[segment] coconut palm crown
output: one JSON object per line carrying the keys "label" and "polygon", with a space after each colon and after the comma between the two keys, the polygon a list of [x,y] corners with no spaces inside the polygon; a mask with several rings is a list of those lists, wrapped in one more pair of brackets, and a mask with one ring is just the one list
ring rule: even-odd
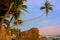
{"label": "coconut palm crown", "polygon": [[46,16],[48,16],[49,9],[50,10],[52,10],[52,5],[47,1],[49,0],[46,0],[45,5],[44,3],[44,7],[43,5],[40,9],[45,9],[46,13]]}

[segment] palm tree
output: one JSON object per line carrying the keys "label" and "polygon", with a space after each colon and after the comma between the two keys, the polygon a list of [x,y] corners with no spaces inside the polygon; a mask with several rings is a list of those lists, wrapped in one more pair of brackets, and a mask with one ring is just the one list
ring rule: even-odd
{"label": "palm tree", "polygon": [[[21,16],[21,14],[25,14],[23,13],[24,10],[25,12],[29,12],[27,11],[27,6],[22,3],[27,0],[14,0],[14,4],[11,10],[10,13],[12,15],[12,18],[11,18],[10,23],[14,17],[15,20],[14,24],[16,23],[17,24],[17,23],[19,24],[19,23],[22,24],[22,20],[19,20],[18,17],[20,17]],[[23,11],[22,10],[23,10]]]}
{"label": "palm tree", "polygon": [[52,6],[48,1],[49,0],[46,0],[45,5],[44,3],[44,7],[43,5],[40,9],[45,9],[46,13],[46,16],[48,16],[48,15],[49,10],[53,10],[52,9],[51,5]]}
{"label": "palm tree", "polygon": [[[2,0],[0,2],[0,27],[3,27],[1,26],[4,22],[7,26],[6,30],[7,29],[6,31],[8,35],[9,31],[10,31],[10,24],[14,17],[15,20],[13,20],[17,23],[20,23],[21,25],[22,21],[21,19],[21,23],[18,18],[19,17],[21,13],[22,13],[24,12],[20,10],[25,10],[23,11],[28,12],[27,10],[27,6],[24,4],[25,3],[23,2],[27,0]],[[9,20],[5,19],[9,16],[13,17]],[[0,31],[1,31],[1,30],[0,29]]]}
{"label": "palm tree", "polygon": [[[7,32],[7,35],[9,33],[10,30],[10,24],[14,17],[15,20],[14,20],[14,23],[18,23],[19,24],[19,23],[22,24],[22,20],[20,20],[18,18],[21,15],[21,13],[23,13],[24,10],[25,12],[29,12],[27,11],[27,6],[24,4],[24,1],[26,1],[26,0],[1,0],[0,2],[2,3],[0,4],[0,29],[2,26],[1,26],[4,23],[7,25],[6,32]],[[11,16],[11,19],[9,20],[6,19],[8,16]],[[23,11],[20,10],[23,10]],[[3,2],[4,1],[4,2]],[[3,2],[3,3],[2,2]],[[1,31],[1,30],[0,30]]]}
{"label": "palm tree", "polygon": [[[9,23],[9,25],[13,18],[15,18],[15,22],[17,20],[18,21],[18,18],[21,15],[21,13],[23,13],[23,11],[20,10],[24,10],[25,12],[29,12],[26,10],[27,9],[27,6],[24,4],[24,1],[26,1],[26,0],[10,0],[10,1],[9,0],[6,0],[2,3],[3,0],[1,0],[0,8],[1,10],[0,11],[1,15],[0,15],[0,21],[2,22],[0,24],[2,24],[4,21],[5,23],[7,22],[7,23]],[[8,20],[5,19],[7,16],[12,16],[11,20],[8,22]],[[5,10],[5,9],[7,9]],[[7,8],[6,8],[7,7]],[[1,16],[2,15],[2,16]]]}

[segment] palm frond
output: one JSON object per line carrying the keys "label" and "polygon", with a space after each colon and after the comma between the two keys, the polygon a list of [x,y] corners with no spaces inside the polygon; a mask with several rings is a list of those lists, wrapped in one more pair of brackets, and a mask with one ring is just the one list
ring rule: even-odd
{"label": "palm frond", "polygon": [[22,10],[28,13],[29,13],[26,8],[25,8],[20,5],[17,7],[21,9],[19,10]]}
{"label": "palm frond", "polygon": [[49,10],[53,10],[52,7],[49,7]]}
{"label": "palm frond", "polygon": [[22,26],[23,20],[18,20],[18,24],[21,24]]}
{"label": "palm frond", "polygon": [[23,8],[27,8],[27,6],[26,5],[22,5]]}
{"label": "palm frond", "polygon": [[4,21],[5,24],[9,25],[9,22],[6,18]]}
{"label": "palm frond", "polygon": [[20,11],[20,15],[21,14],[25,15],[24,12]]}
{"label": "palm frond", "polygon": [[22,0],[26,2],[28,0]]}
{"label": "palm frond", "polygon": [[15,13],[14,16],[16,20],[17,20],[20,15],[20,13]]}
{"label": "palm frond", "polygon": [[45,9],[45,7],[43,6],[39,9]]}
{"label": "palm frond", "polygon": [[17,25],[17,21],[16,21],[12,24]]}

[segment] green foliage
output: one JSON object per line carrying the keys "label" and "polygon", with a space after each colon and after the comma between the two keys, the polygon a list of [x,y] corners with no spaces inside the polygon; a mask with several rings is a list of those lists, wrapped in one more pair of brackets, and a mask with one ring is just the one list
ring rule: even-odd
{"label": "green foliage", "polygon": [[48,16],[48,15],[49,10],[53,10],[52,9],[51,5],[52,6],[48,1],[49,0],[46,0],[45,5],[44,3],[44,7],[43,5],[40,9],[47,9],[45,10],[46,12],[46,16]]}
{"label": "green foliage", "polygon": [[49,9],[52,10],[53,10],[51,6]]}
{"label": "green foliage", "polygon": [[39,9],[45,9],[45,7],[43,6]]}
{"label": "green foliage", "polygon": [[7,1],[4,5],[7,7],[9,7],[9,3]]}
{"label": "green foliage", "polygon": [[27,6],[26,5],[22,5],[23,8],[27,8]]}
{"label": "green foliage", "polygon": [[[0,16],[4,16],[8,10],[12,2],[13,3],[14,1],[14,4],[10,10],[7,16],[6,17],[12,16],[11,21],[10,19],[10,23],[14,17],[15,21],[14,19],[15,22],[17,20],[18,22],[18,17],[22,16],[20,15],[24,13],[23,12],[24,11],[27,12],[29,12],[27,10],[27,6],[23,3],[27,0],[1,0],[0,3],[1,3],[0,6]],[[7,19],[6,23],[5,21],[3,22],[7,24],[8,23],[9,23]],[[2,19],[4,18],[0,18],[0,22]],[[24,10],[22,12],[21,9],[22,10]],[[24,4],[24,5],[23,6],[23,4]],[[5,18],[5,20],[6,20],[6,19]],[[20,23],[21,25],[21,22]]]}
{"label": "green foliage", "polygon": [[9,21],[6,19],[5,18],[4,23],[7,25],[9,25]]}
{"label": "green foliage", "polygon": [[20,29],[13,28],[12,30],[11,28],[11,34],[13,34],[17,35],[20,31]]}

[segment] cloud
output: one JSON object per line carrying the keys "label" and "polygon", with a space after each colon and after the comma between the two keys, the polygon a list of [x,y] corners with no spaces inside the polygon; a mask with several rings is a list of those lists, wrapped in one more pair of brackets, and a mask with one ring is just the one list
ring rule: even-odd
{"label": "cloud", "polygon": [[58,25],[54,25],[46,27],[39,28],[41,36],[42,35],[60,35],[59,29],[60,30],[59,28],[60,26],[58,23]]}

